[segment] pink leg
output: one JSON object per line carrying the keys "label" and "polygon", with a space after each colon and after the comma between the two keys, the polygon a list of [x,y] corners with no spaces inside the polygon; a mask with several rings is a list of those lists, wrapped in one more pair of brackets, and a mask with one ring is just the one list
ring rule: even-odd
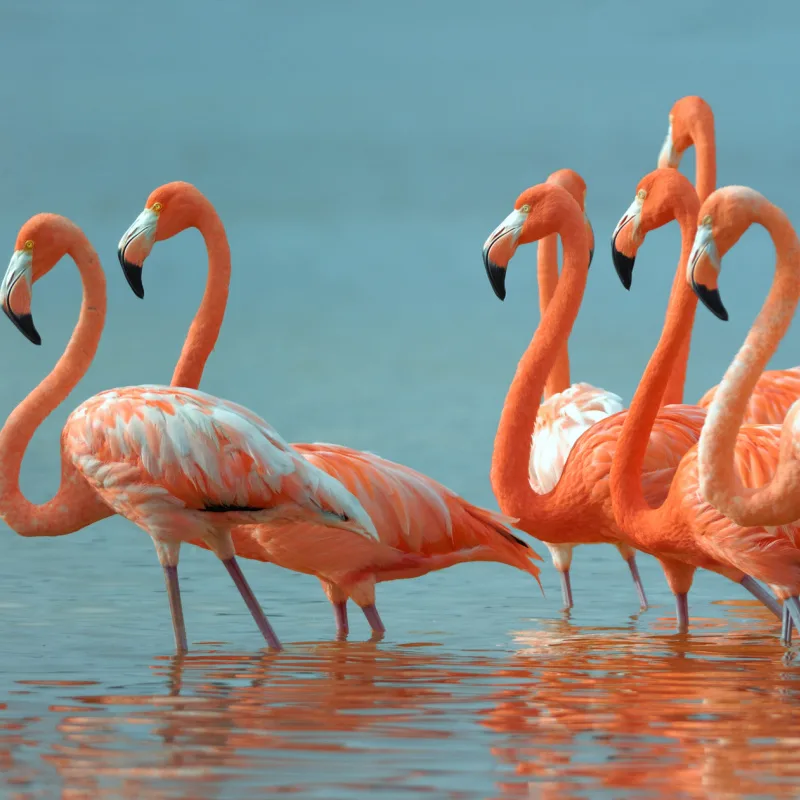
{"label": "pink leg", "polygon": [[239,590],[259,629],[270,647],[280,651],[282,647],[278,639],[247,582],[235,558],[231,557],[222,561]]}
{"label": "pink leg", "polygon": [[782,621],[781,642],[787,646],[791,646],[792,640],[792,622],[788,604],[784,603],[782,617]]}
{"label": "pink leg", "polygon": [[785,626],[788,627],[787,636],[788,640],[787,644],[791,644],[791,632],[792,626],[800,631],[800,600],[795,596],[784,599],[784,608],[787,609],[786,614],[789,618],[789,623]]}
{"label": "pink leg", "polygon": [[345,601],[332,603],[336,623],[337,637],[345,638],[349,632],[348,618],[346,600]]}
{"label": "pink leg", "polygon": [[184,653],[188,650],[184,619],[180,594],[180,590],[177,571],[177,566],[164,565],[164,572],[172,619],[176,648],[177,653]]}
{"label": "pink leg", "polygon": [[675,594],[676,602],[677,624],[677,632],[682,633],[687,633],[689,626],[688,603],[688,593],[684,592]]}
{"label": "pink leg", "polygon": [[563,610],[567,610],[573,607],[573,600],[569,570],[568,568],[560,572],[563,604]]}
{"label": "pink leg", "polygon": [[631,555],[627,560],[628,565],[632,576],[639,600],[641,609],[643,610],[647,608],[648,604],[645,592],[639,572],[637,563],[635,559],[635,555]]}
{"label": "pink leg", "polygon": [[375,605],[371,604],[372,605],[363,606],[362,610],[372,630],[377,633],[385,633],[385,627],[382,621]]}
{"label": "pink leg", "polygon": [[780,620],[783,616],[781,606],[774,597],[755,580],[751,577],[746,575],[741,579],[740,584],[772,612]]}

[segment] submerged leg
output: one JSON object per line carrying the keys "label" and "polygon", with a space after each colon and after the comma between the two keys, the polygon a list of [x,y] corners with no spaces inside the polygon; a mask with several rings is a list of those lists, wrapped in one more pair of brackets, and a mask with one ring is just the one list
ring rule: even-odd
{"label": "submerged leg", "polygon": [[349,627],[346,600],[345,601],[332,603],[336,625],[337,638],[345,638],[349,632]]}
{"label": "submerged leg", "polygon": [[282,647],[278,639],[247,582],[234,555],[222,561],[237,587],[259,629],[270,647],[281,651]]}
{"label": "submerged leg", "polygon": [[688,592],[675,593],[676,603],[676,607],[677,625],[676,629],[678,633],[687,633],[689,626],[688,601]]}
{"label": "submerged leg", "polygon": [[[784,602],[784,607],[788,607],[788,614],[791,620],[791,624],[798,630],[800,630],[800,601],[796,595],[785,599]],[[791,640],[791,627],[790,625],[789,640]]]}
{"label": "submerged leg", "polygon": [[627,561],[639,600],[641,609],[646,609],[648,606],[648,602],[638,569],[638,565],[635,558],[635,555],[631,554]]}
{"label": "submerged leg", "polygon": [[163,568],[170,608],[176,648],[176,653],[185,653],[188,649],[184,618],[181,599],[177,568],[179,558],[180,542],[158,540],[154,538],[154,542],[160,562]]}
{"label": "submerged leg", "polygon": [[788,604],[784,603],[782,619],[781,640],[786,646],[790,646],[792,642],[792,622]]}
{"label": "submerged leg", "polygon": [[385,627],[381,619],[377,609],[374,604],[362,606],[362,610],[372,630],[377,633],[381,634],[385,632]]}
{"label": "submerged leg", "polygon": [[779,619],[783,617],[781,606],[775,597],[752,577],[745,575],[740,581],[741,585],[765,606]]}
{"label": "submerged leg", "polygon": [[554,544],[545,542],[547,547],[550,552],[554,567],[560,574],[563,604],[563,610],[567,610],[573,607],[573,600],[570,577],[569,571],[570,571],[574,545],[569,543]]}

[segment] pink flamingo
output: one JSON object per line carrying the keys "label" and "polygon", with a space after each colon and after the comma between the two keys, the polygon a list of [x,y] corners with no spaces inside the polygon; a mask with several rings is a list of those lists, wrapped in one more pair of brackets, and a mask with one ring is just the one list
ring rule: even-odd
{"label": "pink flamingo", "polygon": [[[612,255],[616,265],[623,258],[625,267],[632,267],[645,233],[676,217],[681,229],[680,279],[674,282],[662,335],[641,379],[620,434],[609,478],[613,512],[621,532],[633,546],[658,557],[676,600],[679,631],[688,629],[688,595],[696,568],[710,569],[741,583],[780,618],[779,606],[750,576],[766,581],[781,598],[791,595],[800,584],[800,554],[786,537],[763,528],[741,528],[702,500],[698,486],[696,446],[686,450],[664,498],[654,504],[647,485],[642,485],[641,474],[649,437],[664,413],[669,412],[685,417],[687,423],[705,416],[705,410],[690,406],[669,406],[659,411],[659,400],[671,376],[696,309],[697,300],[685,279],[688,262],[690,278],[697,284],[699,277],[692,277],[697,255],[690,255],[699,206],[698,197],[685,177],[673,169],[659,169],[642,178],[637,188],[636,198],[617,226],[612,237]],[[769,454],[778,426],[745,426],[752,434],[737,451],[737,467],[743,481],[758,484],[770,471],[769,465],[757,457],[760,449]],[[713,283],[706,293],[706,302],[714,303]]]}
{"label": "pink flamingo", "polygon": [[[668,132],[658,158],[658,167],[677,169],[686,150],[694,144],[696,148],[696,165],[695,186],[701,205],[714,190],[716,185],[716,154],[714,116],[709,104],[699,96],[686,96],[676,102],[670,111]],[[766,371],[761,375],[748,403],[743,422],[768,424],[781,422],[800,393],[800,367]],[[689,351],[690,334],[686,339],[685,350],[675,367],[681,372],[680,397],[668,402],[681,402]],[[718,387],[714,386],[705,393],[698,402],[698,406],[706,409],[710,407]],[[625,285],[630,286],[630,275]]]}
{"label": "pink flamingo", "polygon": [[40,507],[27,503],[19,490],[19,466],[35,429],[66,397],[88,370],[101,337],[106,311],[105,278],[96,252],[80,229],[64,217],[41,213],[22,225],[0,292],[0,306],[23,334],[35,344],[41,343],[31,315],[32,285],[68,253],[74,260],[82,278],[83,296],[80,319],[64,354],[53,370],[12,413],[0,432],[0,515],[11,528],[25,536],[63,535],[108,513],[97,507],[100,503],[136,523],[150,535],[164,570],[178,652],[187,648],[177,571],[180,544],[200,538],[223,562],[269,646],[280,650],[279,642],[236,562],[230,531],[233,526],[276,519],[302,537],[304,528],[347,529],[350,535],[370,540],[376,536],[372,521],[356,499],[335,480],[305,460],[258,417],[239,405],[194,390],[157,386],[133,386],[106,391],[89,398],[70,414],[61,435],[62,481],[56,498]]}
{"label": "pink flamingo", "polygon": [[[613,393],[586,383],[571,384],[567,341],[560,346],[544,388],[544,398],[537,415],[530,448],[529,477],[531,489],[539,495],[551,492],[558,482],[574,444],[587,429],[597,422],[624,409],[621,398]],[[540,312],[543,318],[553,296],[559,279],[557,252],[559,236],[552,234],[538,241],[537,266]],[[573,606],[570,570],[575,543],[544,542],[561,577],[562,596],[565,610]],[[569,192],[585,213],[586,184],[578,173],[568,168],[551,173],[546,182],[563,187]],[[648,605],[639,573],[634,550],[620,541],[616,546],[629,567],[642,609]],[[590,252],[594,247],[594,237],[590,222],[586,216],[587,231],[590,239]],[[505,299],[505,285],[494,286],[498,298]]]}
{"label": "pink flamingo", "polygon": [[[542,496],[532,492],[528,476],[529,446],[544,385],[559,347],[566,341],[579,311],[588,273],[589,239],[583,212],[568,191],[555,184],[541,184],[524,191],[516,201],[514,211],[493,231],[483,248],[484,263],[493,285],[502,287],[506,267],[518,246],[554,233],[561,235],[564,249],[563,269],[555,295],[519,364],[505,402],[497,432],[491,470],[492,485],[503,512],[520,519],[518,527],[545,541],[593,543],[627,541],[639,550],[638,544],[620,530],[612,511],[609,478],[619,435],[630,412],[621,412],[595,423],[576,442],[558,482],[552,491]],[[647,504],[657,507],[668,493],[674,470],[684,453],[697,441],[705,413],[698,409],[671,406],[663,408],[643,444],[644,459],[637,466],[636,476],[643,484]],[[767,592],[746,576],[741,576],[742,585],[766,603],[771,602]],[[773,599],[773,612],[781,616]]]}
{"label": "pink flamingo", "polygon": [[[338,636],[348,634],[347,598],[359,605],[372,629],[378,634],[386,630],[375,605],[375,584],[383,581],[411,578],[461,563],[487,560],[515,567],[538,579],[539,569],[532,561],[541,557],[507,528],[508,518],[472,505],[442,485],[413,470],[370,454],[334,444],[293,444],[308,461],[340,481],[358,499],[376,525],[377,540],[324,530],[317,537],[307,533],[299,547],[295,530],[273,522],[232,531],[237,554],[318,577],[334,609]],[[224,226],[209,200],[195,187],[185,182],[172,182],[153,190],[140,214],[120,240],[118,256],[127,281],[138,298],[143,296],[142,268],[156,241],[166,240],[192,226],[200,230],[208,250],[208,279],[201,305],[189,333],[171,384],[197,387],[221,329],[227,299],[231,268],[230,250]],[[194,543],[204,547],[208,544],[198,539]]]}

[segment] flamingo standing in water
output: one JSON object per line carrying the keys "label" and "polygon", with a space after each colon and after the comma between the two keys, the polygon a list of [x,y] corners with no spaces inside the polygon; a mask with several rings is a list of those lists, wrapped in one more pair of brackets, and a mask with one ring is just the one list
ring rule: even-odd
{"label": "flamingo standing in water", "polygon": [[[635,394],[621,431],[610,473],[612,508],[620,530],[632,545],[658,557],[676,599],[678,630],[688,630],[688,593],[697,567],[710,569],[741,583],[779,617],[780,607],[752,577],[764,579],[781,598],[793,596],[800,585],[800,553],[786,535],[761,527],[741,528],[702,499],[698,486],[697,447],[690,448],[681,460],[665,498],[655,503],[640,477],[646,457],[648,438],[665,412],[684,416],[686,423],[703,422],[705,410],[690,406],[670,406],[659,412],[659,402],[680,353],[686,332],[694,317],[697,300],[686,280],[686,269],[698,295],[713,306],[718,300],[716,285],[704,271],[697,273],[698,249],[689,258],[700,203],[689,182],[676,170],[659,169],[644,177],[637,188],[636,199],[620,221],[612,237],[612,255],[616,265],[621,259],[631,268],[645,233],[675,217],[681,226],[682,246],[680,261],[681,280],[674,283],[664,329]],[[757,485],[774,470],[772,448],[778,444],[779,426],[745,426],[735,454],[741,481]],[[730,190],[718,190],[703,205],[724,219],[731,211],[725,200]]]}
{"label": "flamingo standing in water", "polygon": [[[291,445],[311,463],[335,478],[357,497],[376,525],[377,539],[326,530],[324,538],[309,538],[307,546],[297,547],[297,534],[288,527],[271,523],[232,531],[237,555],[274,564],[318,577],[333,607],[338,636],[348,634],[347,601],[349,597],[361,607],[372,629],[379,634],[385,630],[375,604],[375,584],[382,581],[411,578],[461,563],[490,560],[517,568],[538,579],[539,569],[532,559],[541,560],[534,550],[510,531],[508,518],[473,505],[435,481],[411,469],[368,453],[337,445],[315,443]],[[220,331],[226,307],[231,268],[230,250],[224,226],[209,200],[195,187],[182,181],[163,185],[152,192],[142,212],[121,239],[118,254],[125,277],[138,298],[144,297],[143,266],[155,243],[169,238],[193,226],[202,233],[208,250],[208,275],[206,289],[171,381],[173,385],[197,387]],[[204,547],[208,544],[197,539],[194,543]]]}
{"label": "flamingo standing in water", "polygon": [[69,344],[54,369],[11,414],[0,432],[0,516],[12,529],[25,536],[64,535],[107,514],[101,505],[130,519],[151,536],[165,572],[177,651],[187,649],[177,570],[180,544],[198,538],[222,560],[270,647],[280,649],[279,642],[236,562],[230,531],[236,525],[271,520],[291,528],[300,542],[308,530],[346,529],[350,536],[374,540],[374,524],[359,503],[341,484],[300,456],[257,416],[239,405],[194,390],[157,386],[132,386],[102,392],[86,400],[69,416],[61,435],[62,479],[56,498],[40,507],[28,503],[19,491],[19,471],[26,448],[38,426],[68,395],[87,371],[99,345],[106,313],[105,278],[96,252],[80,229],[64,217],[41,213],[25,223],[18,234],[15,249],[0,289],[0,306],[23,334],[36,345],[41,342],[31,314],[32,286],[66,254],[72,255],[82,278],[83,298],[79,320]]}
{"label": "flamingo standing in water", "polygon": [[[562,273],[554,295],[519,365],[506,398],[496,436],[491,472],[493,490],[504,513],[519,518],[518,527],[547,542],[615,543],[625,541],[636,546],[618,527],[611,508],[609,474],[618,438],[628,412],[621,412],[593,424],[575,443],[558,481],[551,491],[542,495],[532,492],[528,476],[531,436],[535,427],[541,394],[559,349],[567,340],[578,313],[588,274],[590,241],[584,215],[576,201],[563,187],[550,183],[529,188],[518,197],[513,211],[487,239],[483,252],[485,266],[494,286],[502,286],[506,268],[518,246],[557,232],[562,238],[564,257]],[[664,407],[650,435],[644,439],[645,459],[638,465],[637,478],[645,482],[648,501],[657,506],[667,494],[673,473],[683,454],[696,442],[705,415],[701,410]]]}
{"label": "flamingo standing in water", "polygon": [[[658,167],[677,169],[686,150],[694,144],[696,148],[696,166],[695,187],[701,205],[716,188],[716,153],[714,119],[713,113],[708,103],[698,96],[686,96],[677,101],[672,107],[669,117],[669,129],[658,158]],[[781,422],[794,402],[800,395],[800,367],[787,369],[765,371],[759,378],[756,388],[751,395],[743,422],[765,424]],[[668,402],[681,402],[688,358],[691,333],[686,338],[685,349],[675,367],[681,374],[680,388],[681,394],[677,399],[669,399]],[[697,403],[699,407],[709,409],[718,386],[708,390]],[[630,288],[630,274],[625,278],[620,275],[626,288]]]}
{"label": "flamingo standing in water", "polygon": [[[718,283],[723,258],[753,222],[763,225],[771,235],[777,251],[776,273],[770,293],[750,332],[726,372],[710,405],[697,449],[700,496],[733,522],[747,528],[770,527],[795,544],[800,533],[800,392],[780,428],[776,425],[760,426],[746,424],[753,394],[763,377],[762,371],[788,329],[800,298],[800,242],[786,215],[759,194],[743,187],[728,187],[718,191],[703,205],[689,269],[693,287],[704,304],[720,319],[726,320],[728,316],[719,294]],[[796,601],[784,602],[783,634],[786,641],[791,639],[792,610],[797,608]],[[749,472],[756,472],[755,480],[741,470],[742,451],[757,441],[758,449],[747,455],[751,459]],[[796,585],[785,590],[798,594]]]}
{"label": "flamingo standing in water", "polygon": [[[530,450],[529,477],[532,490],[538,494],[550,492],[558,483],[571,450],[578,439],[591,425],[624,409],[621,398],[613,393],[586,383],[571,384],[567,341],[560,346],[544,388],[544,398],[537,415]],[[551,234],[538,241],[537,265],[540,311],[542,318],[553,296],[559,279],[557,253],[559,236]],[[565,610],[573,606],[570,570],[575,543],[545,542],[555,566],[561,577],[562,595]],[[563,168],[551,174],[545,182],[561,186],[569,192],[585,213],[586,184],[577,172]],[[648,606],[633,550],[621,541],[617,547],[624,560],[628,563],[642,608]],[[505,284],[492,286],[501,301],[505,296]],[[585,217],[590,240],[590,251],[594,246],[594,238],[589,219]]]}

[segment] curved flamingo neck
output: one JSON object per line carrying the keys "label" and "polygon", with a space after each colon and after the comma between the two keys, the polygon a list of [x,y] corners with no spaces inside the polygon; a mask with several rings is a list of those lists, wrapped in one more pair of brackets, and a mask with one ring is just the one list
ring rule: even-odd
{"label": "curved flamingo neck", "polygon": [[[538,241],[537,262],[537,278],[539,293],[540,318],[543,319],[547,308],[553,297],[559,280],[558,259],[558,234],[552,234]],[[568,346],[566,341],[558,350],[555,361],[546,381],[544,392],[545,399],[565,390],[571,385]]]}
{"label": "curved flamingo neck", "polygon": [[564,262],[562,274],[553,297],[529,345],[520,361],[505,400],[495,440],[490,477],[494,493],[503,512],[511,516],[529,518],[546,509],[548,495],[537,495],[531,488],[528,475],[531,441],[544,387],[558,353],[558,349],[566,343],[579,310],[588,274],[588,242],[582,217],[576,203],[574,215],[566,208],[560,221],[560,232],[564,246]]}
{"label": "curved flamingo neck", "polygon": [[[661,337],[649,361],[629,408],[617,445],[610,473],[610,488],[614,513],[619,523],[625,527],[642,523],[643,516],[653,512],[645,499],[641,479],[642,470],[651,432],[671,373],[680,354],[684,339],[694,317],[697,299],[685,279],[674,282]],[[680,227],[682,244],[678,272],[684,276],[694,237],[699,206],[696,196],[687,196],[675,213]]]}
{"label": "curved flamingo neck", "polygon": [[735,454],[738,432],[743,422],[750,397],[763,371],[790,325],[800,298],[800,243],[786,215],[763,199],[752,200],[752,221],[762,224],[769,232],[777,251],[776,274],[766,300],[743,344],[728,368],[711,404],[698,444],[698,457],[701,491],[705,499],[725,514],[732,513],[740,525],[771,524],[763,522],[767,516],[790,519],[789,509],[797,505],[797,485],[790,492],[786,479],[788,470],[796,478],[796,468],[782,458],[778,470],[770,482],[758,489],[747,489],[741,485],[735,470]]}
{"label": "curved flamingo neck", "polygon": [[191,325],[171,380],[171,385],[198,389],[208,359],[217,341],[222,325],[228,299],[231,270],[231,257],[229,244],[223,223],[211,204],[204,198],[204,202],[199,208],[196,216],[189,225],[197,228],[205,241],[208,257],[208,274],[203,298]]}
{"label": "curved flamingo neck", "polygon": [[21,536],[58,536],[76,531],[113,513],[83,479],[65,456],[62,443],[61,481],[56,497],[41,505],[32,504],[25,497],[19,487],[20,470],[27,447],[39,426],[65,399],[86,373],[96,353],[104,325],[106,310],[106,290],[104,274],[97,255],[85,236],[76,229],[71,235],[73,240],[69,253],[75,261],[81,276],[83,292],[79,321],[63,354],[47,377],[12,411],[0,432],[0,515],[9,527]]}

